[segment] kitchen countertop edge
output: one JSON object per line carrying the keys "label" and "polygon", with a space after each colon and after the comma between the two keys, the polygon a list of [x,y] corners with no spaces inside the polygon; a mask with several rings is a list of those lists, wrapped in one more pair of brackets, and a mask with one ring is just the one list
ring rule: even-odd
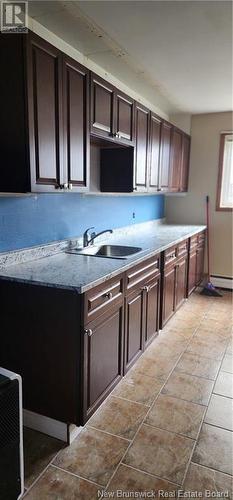
{"label": "kitchen countertop edge", "polygon": [[[99,278],[79,286],[57,283],[46,282],[46,280],[35,280],[27,278],[20,278],[16,276],[12,276],[5,274],[1,274],[3,270],[0,270],[0,280],[21,283],[31,285],[42,286],[68,290],[81,294],[86,292],[91,289],[120,274],[141,263],[146,258],[150,258],[183,241],[206,229],[206,225],[201,225],[199,226],[195,226],[195,230],[189,232],[183,236],[173,240],[166,244],[156,249],[151,249],[149,248],[141,251],[140,256],[136,254],[124,261],[120,267],[119,263],[119,268],[105,274]],[[98,257],[88,256],[88,259],[101,259]],[[80,255],[79,258],[84,256]],[[35,259],[35,263],[36,261],[39,259]],[[9,266],[8,269],[9,270],[11,266]]]}

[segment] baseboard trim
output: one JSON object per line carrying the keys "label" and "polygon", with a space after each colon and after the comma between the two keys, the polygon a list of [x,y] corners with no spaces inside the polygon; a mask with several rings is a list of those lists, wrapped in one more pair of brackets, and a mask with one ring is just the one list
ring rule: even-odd
{"label": "baseboard trim", "polygon": [[33,412],[25,409],[23,411],[23,420],[24,426],[28,427],[32,429],[43,433],[60,440],[70,445],[77,436],[82,429],[82,426],[78,427],[73,424],[67,424],[45,416]]}
{"label": "baseboard trim", "polygon": [[232,290],[233,288],[233,278],[229,277],[220,276],[212,275],[211,277],[211,281],[213,285],[220,288],[224,288]]}

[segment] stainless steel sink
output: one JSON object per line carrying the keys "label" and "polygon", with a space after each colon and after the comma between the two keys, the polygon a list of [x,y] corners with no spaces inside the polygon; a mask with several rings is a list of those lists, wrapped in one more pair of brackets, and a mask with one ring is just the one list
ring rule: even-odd
{"label": "stainless steel sink", "polygon": [[118,245],[104,245],[98,246],[92,245],[94,246],[90,246],[80,249],[72,249],[67,251],[68,253],[84,255],[97,257],[101,257],[119,259],[125,259],[130,256],[139,252],[143,249],[139,247],[124,246]]}

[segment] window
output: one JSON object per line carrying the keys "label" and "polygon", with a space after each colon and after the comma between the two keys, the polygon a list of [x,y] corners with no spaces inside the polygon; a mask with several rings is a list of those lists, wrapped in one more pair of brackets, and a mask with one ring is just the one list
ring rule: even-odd
{"label": "window", "polygon": [[220,137],[220,142],[219,165],[219,171],[217,191],[217,200],[216,209],[218,210],[227,211],[232,210],[233,206],[233,133],[229,132],[230,133],[222,133]]}

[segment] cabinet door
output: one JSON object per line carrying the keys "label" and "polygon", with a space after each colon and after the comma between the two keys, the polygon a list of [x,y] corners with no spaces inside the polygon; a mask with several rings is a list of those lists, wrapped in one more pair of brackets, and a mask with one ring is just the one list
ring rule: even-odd
{"label": "cabinet door", "polygon": [[182,146],[182,158],[181,162],[180,181],[180,191],[184,192],[189,190],[188,189],[188,182],[189,170],[190,150],[190,137],[184,134],[183,133]]}
{"label": "cabinet door", "polygon": [[187,285],[187,257],[185,256],[176,266],[176,308],[178,308],[184,301],[186,297]]}
{"label": "cabinet door", "polygon": [[196,285],[199,285],[203,278],[204,264],[204,245],[199,247],[198,247],[197,251],[196,266]]}
{"label": "cabinet door", "polygon": [[150,282],[148,284],[145,296],[146,305],[145,308],[145,348],[149,344],[158,333],[159,325],[159,298],[160,280],[160,276],[159,276]]}
{"label": "cabinet door", "polygon": [[163,322],[163,326],[170,318],[173,314],[174,314],[176,305],[175,295],[176,289],[176,267],[174,266],[167,269],[166,268],[164,272],[163,291],[163,316],[162,318]]}
{"label": "cabinet door", "polygon": [[91,77],[91,132],[99,136],[106,138],[113,137],[113,120],[114,92],[114,88],[113,86],[96,75],[92,74]]}
{"label": "cabinet door", "polygon": [[136,123],[136,131],[135,164],[134,187],[134,191],[146,191],[147,187],[147,172],[148,160],[149,138],[149,120],[150,114],[149,110],[145,108],[139,104],[136,104],[136,109],[135,111],[136,115],[135,119]]}
{"label": "cabinet door", "polygon": [[163,122],[161,130],[161,145],[160,162],[159,185],[159,190],[164,191],[169,191],[170,169],[170,161],[171,139],[171,135],[172,125],[167,122]]}
{"label": "cabinet door", "polygon": [[87,69],[80,65],[75,61],[64,55],[63,62],[63,98],[64,120],[64,176],[65,182],[69,184],[75,190],[82,190],[88,187],[89,147],[88,134],[89,128],[88,101],[89,77],[89,73]]}
{"label": "cabinet door", "polygon": [[84,396],[83,419],[83,423],[87,420],[103,401],[122,377],[123,365],[123,306],[119,305],[93,322],[88,324],[84,331],[84,381],[83,392]]}
{"label": "cabinet door", "polygon": [[140,289],[133,293],[128,296],[126,300],[125,313],[126,316],[125,321],[125,349],[124,372],[126,372],[131,367],[143,351],[144,347],[144,299],[144,291]]}
{"label": "cabinet door", "polygon": [[59,186],[62,181],[62,125],[62,100],[61,87],[62,83],[61,56],[59,50],[49,44],[35,35],[30,35],[28,42],[28,103],[30,146],[31,184],[32,191],[52,191]]}
{"label": "cabinet door", "polygon": [[182,151],[182,133],[178,130],[174,128],[172,132],[171,143],[171,147],[170,176],[169,191],[175,192],[179,192],[180,190],[181,169]]}
{"label": "cabinet door", "polygon": [[161,119],[155,115],[151,113],[150,130],[150,156],[149,179],[149,190],[157,191],[159,187],[159,172],[160,150],[161,126]]}
{"label": "cabinet door", "polygon": [[188,295],[195,289],[196,283],[196,273],[197,255],[197,250],[195,249],[194,251],[190,253],[189,258],[188,277]]}
{"label": "cabinet door", "polygon": [[134,140],[134,124],[135,126],[134,119],[134,103],[133,99],[122,93],[116,89],[115,94],[115,129],[114,136],[116,133],[116,139],[119,139],[119,143],[120,142],[128,144],[133,144]]}

